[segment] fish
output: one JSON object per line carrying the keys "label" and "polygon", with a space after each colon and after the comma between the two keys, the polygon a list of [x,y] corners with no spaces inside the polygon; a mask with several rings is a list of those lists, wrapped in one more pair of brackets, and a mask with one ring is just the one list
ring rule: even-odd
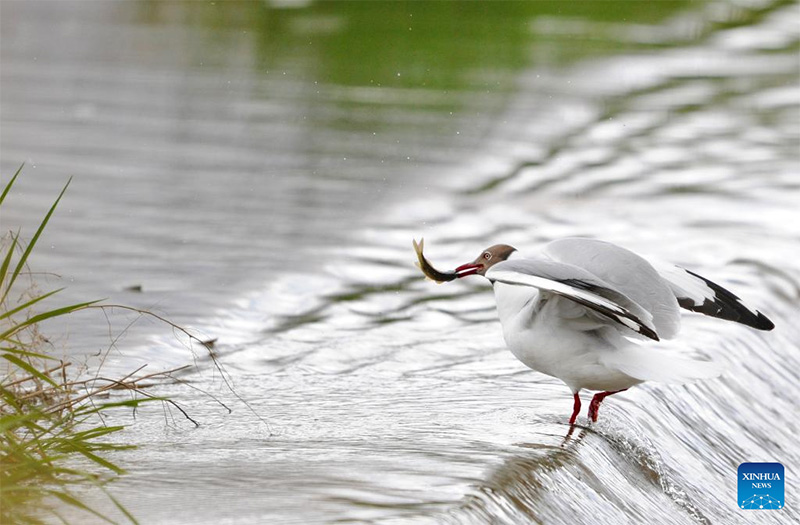
{"label": "fish", "polygon": [[413,242],[413,246],[419,261],[414,263],[422,271],[425,276],[434,281],[441,284],[441,283],[455,280],[458,276],[455,271],[445,272],[440,271],[433,267],[423,254],[424,239],[421,238],[418,244],[415,239]]}

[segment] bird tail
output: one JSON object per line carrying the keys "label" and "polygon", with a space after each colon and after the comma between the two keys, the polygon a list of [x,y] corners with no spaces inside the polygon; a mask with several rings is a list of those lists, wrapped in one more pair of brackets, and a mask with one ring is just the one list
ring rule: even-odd
{"label": "bird tail", "polygon": [[696,380],[713,378],[718,376],[724,372],[724,367],[716,363],[708,361],[701,361],[679,357],[654,350],[650,348],[627,347],[618,349],[605,355],[603,360],[603,364],[630,376],[645,381],[654,381],[668,383],[684,383]]}

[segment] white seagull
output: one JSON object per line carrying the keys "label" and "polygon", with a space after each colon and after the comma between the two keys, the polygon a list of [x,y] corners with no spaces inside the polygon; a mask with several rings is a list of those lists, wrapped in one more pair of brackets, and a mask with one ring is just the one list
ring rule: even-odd
{"label": "white seagull", "polygon": [[588,415],[591,421],[597,421],[599,407],[604,398],[647,380],[682,381],[718,375],[718,368],[712,363],[675,358],[658,352],[641,341],[674,338],[680,330],[680,308],[739,323],[761,330],[771,330],[775,325],[761,313],[744,305],[737,296],[718,285],[688,270],[668,264],[652,264],[629,250],[607,242],[584,238],[567,238],[547,243],[537,255],[525,259],[511,246],[499,244],[486,249],[472,262],[458,267],[454,273],[437,273],[423,258],[420,244],[417,251],[423,271],[431,277],[447,280],[480,274],[492,283],[506,344],[515,356],[530,368],[563,381],[573,392],[574,404],[569,423],[574,424],[581,408],[579,392],[584,389],[597,391],[590,404]]}

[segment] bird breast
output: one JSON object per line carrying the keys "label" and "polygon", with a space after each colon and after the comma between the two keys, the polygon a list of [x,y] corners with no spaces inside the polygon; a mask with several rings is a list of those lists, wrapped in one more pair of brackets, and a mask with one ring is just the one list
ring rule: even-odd
{"label": "bird breast", "polygon": [[567,368],[575,365],[576,360],[582,362],[589,358],[594,361],[591,351],[603,345],[597,334],[597,329],[605,326],[594,318],[587,316],[585,308],[567,299],[531,288],[495,283],[494,287],[498,313],[503,329],[504,338],[508,347],[516,358],[532,369],[558,378],[567,373]]}

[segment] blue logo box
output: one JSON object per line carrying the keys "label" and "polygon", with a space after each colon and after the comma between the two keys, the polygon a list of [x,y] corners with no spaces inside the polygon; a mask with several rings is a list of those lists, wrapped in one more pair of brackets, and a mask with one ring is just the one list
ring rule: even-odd
{"label": "blue logo box", "polygon": [[769,510],[783,509],[785,502],[784,498],[785,492],[784,469],[781,463],[741,463],[738,468],[738,505],[740,509]]}

